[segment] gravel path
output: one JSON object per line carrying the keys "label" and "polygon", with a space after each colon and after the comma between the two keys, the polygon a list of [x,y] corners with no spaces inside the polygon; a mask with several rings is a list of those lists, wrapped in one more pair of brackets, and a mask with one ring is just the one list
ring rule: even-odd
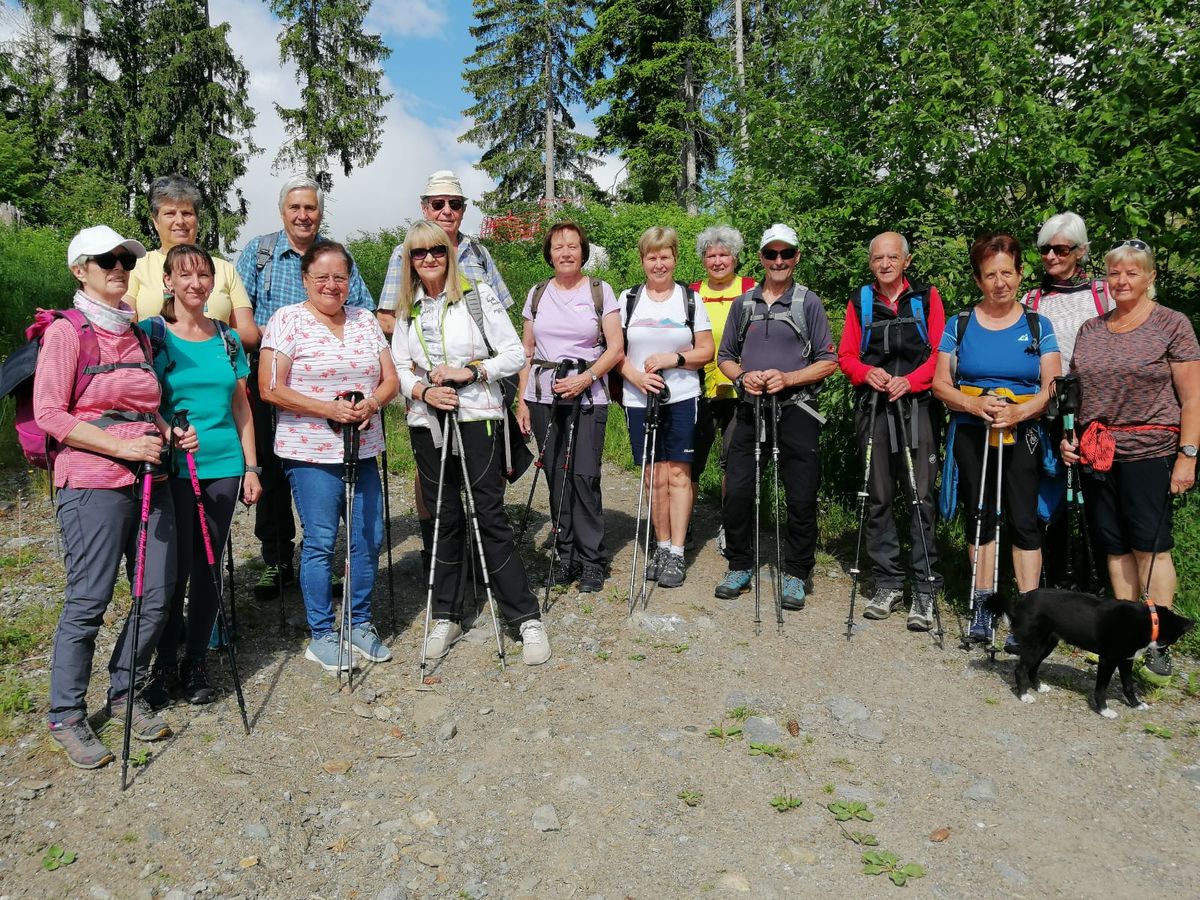
{"label": "gravel path", "polygon": [[[244,738],[232,695],[209,707],[175,707],[165,713],[177,734],[157,746],[121,796],[116,764],[98,773],[76,772],[49,746],[38,711],[19,720],[24,732],[0,748],[0,895],[98,898],[185,897],[675,897],[745,893],[755,897],[891,891],[886,875],[863,875],[864,850],[888,851],[926,871],[909,886],[941,896],[1195,896],[1200,852],[1200,708],[1181,691],[1169,690],[1143,713],[1113,699],[1120,718],[1108,722],[1086,708],[1092,673],[1081,657],[1056,654],[1043,669],[1053,691],[1024,706],[1010,691],[1012,663],[958,650],[953,615],[946,610],[947,650],[905,630],[902,618],[862,623],[849,644],[842,634],[849,579],[821,565],[812,602],[777,634],[766,576],[762,634],[754,635],[751,599],[716,601],[711,590],[724,568],[710,541],[696,556],[683,589],[654,591],[646,614],[625,615],[635,478],[610,469],[604,482],[612,545],[619,549],[605,594],[560,596],[547,619],[555,657],[541,669],[525,668],[515,654],[500,673],[487,619],[418,685],[416,671],[424,597],[408,483],[393,477],[399,628],[392,633],[382,579],[375,604],[395,661],[366,668],[353,694],[337,693],[334,680],[304,661],[299,597],[289,595],[290,628],[279,628],[277,603],[248,600],[256,573],[248,552],[239,552],[240,658],[254,734]],[[56,595],[61,577],[51,554],[49,506],[37,499],[20,508],[21,536],[43,561],[4,568],[0,607],[7,616]],[[0,510],[0,553],[16,553],[18,509]],[[42,859],[51,844],[76,855],[72,864],[43,872]],[[46,649],[21,665],[25,677],[45,678]],[[716,516],[703,512],[697,533],[712,537]],[[237,532],[249,548],[251,517],[241,513]],[[110,623],[102,636],[98,667],[116,634]],[[827,805],[866,817],[838,823]],[[877,838],[876,848],[856,845],[855,834]],[[509,499],[523,501],[528,484],[515,486]],[[543,495],[537,537],[547,534]],[[119,730],[105,736],[119,750]]]}

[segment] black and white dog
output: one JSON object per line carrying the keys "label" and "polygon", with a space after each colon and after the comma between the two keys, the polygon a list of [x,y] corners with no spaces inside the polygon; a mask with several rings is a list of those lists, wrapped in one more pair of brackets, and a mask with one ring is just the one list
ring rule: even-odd
{"label": "black and white dog", "polygon": [[1168,647],[1194,627],[1194,621],[1156,604],[1103,598],[1075,591],[1039,589],[1025,593],[1016,603],[998,593],[990,598],[986,607],[994,614],[1007,614],[1019,646],[1018,660],[1015,669],[1016,692],[1023,703],[1035,702],[1031,691],[1044,692],[1049,690],[1038,679],[1038,668],[1061,641],[1099,655],[1092,707],[1105,718],[1116,718],[1116,712],[1107,708],[1106,693],[1114,671],[1119,670],[1125,700],[1134,709],[1145,709],[1135,691],[1132,674],[1135,655],[1153,644],[1161,649]]}

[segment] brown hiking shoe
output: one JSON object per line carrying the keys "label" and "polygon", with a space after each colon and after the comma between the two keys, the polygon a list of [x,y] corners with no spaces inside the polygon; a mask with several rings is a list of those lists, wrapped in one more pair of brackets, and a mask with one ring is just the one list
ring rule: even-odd
{"label": "brown hiking shoe", "polygon": [[[150,742],[168,737],[173,733],[167,722],[151,709],[141,697],[135,697],[133,702],[132,717],[132,735],[141,741]],[[125,716],[127,695],[109,701],[108,710],[110,717],[123,724]]]}
{"label": "brown hiking shoe", "polygon": [[95,769],[101,767],[114,760],[115,756],[99,739],[89,724],[85,712],[76,712],[62,722],[50,724],[49,729],[52,739],[64,750],[71,765],[83,769]]}

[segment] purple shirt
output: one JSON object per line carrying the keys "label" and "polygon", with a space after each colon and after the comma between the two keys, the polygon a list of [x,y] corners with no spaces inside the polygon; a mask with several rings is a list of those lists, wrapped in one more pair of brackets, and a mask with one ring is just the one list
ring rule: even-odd
{"label": "purple shirt", "polygon": [[[584,277],[576,288],[564,291],[551,280],[540,300],[535,320],[531,308],[536,285],[528,293],[522,316],[532,324],[535,341],[534,359],[555,362],[564,359],[583,359],[594,363],[603,352],[601,324],[597,321],[590,278]],[[525,402],[552,402],[553,369],[541,369],[534,363],[524,394]],[[616,297],[609,284],[601,282],[604,316],[619,313]],[[592,403],[603,404],[608,402],[599,380],[590,389]]]}
{"label": "purple shirt", "polygon": [[[757,321],[752,323],[747,331],[739,360],[736,344],[743,310],[741,302],[737,302],[730,311],[717,356],[718,363],[729,360],[738,361],[745,371],[760,371],[774,369],[784,372],[798,371],[818,361],[837,361],[833,340],[824,308],[820,298],[810,291],[811,298],[804,303],[804,312],[812,346],[808,357],[803,355],[803,347],[793,327],[789,323],[781,321]],[[787,311],[793,301],[794,287],[769,306],[771,312]],[[768,311],[760,285],[754,288],[755,314],[762,315]]]}

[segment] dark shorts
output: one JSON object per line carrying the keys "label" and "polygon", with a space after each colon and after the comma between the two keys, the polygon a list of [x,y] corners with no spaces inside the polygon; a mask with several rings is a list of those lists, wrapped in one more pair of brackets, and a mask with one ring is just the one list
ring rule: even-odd
{"label": "dark shorts", "polygon": [[1102,476],[1085,473],[1082,478],[1088,515],[1097,549],[1112,557],[1132,552],[1164,552],[1173,549],[1171,498],[1169,494],[1170,480],[1175,458],[1174,454],[1164,457],[1114,463],[1112,469]]}
{"label": "dark shorts", "polygon": [[697,421],[695,435],[695,457],[692,470],[693,481],[697,481],[705,468],[718,432],[721,436],[721,440],[719,460],[721,469],[724,470],[735,423],[734,417],[738,401],[734,398],[712,399],[702,398],[698,404]]}
{"label": "dark shorts", "polygon": [[[697,420],[697,398],[667,404],[661,411],[661,420],[655,440],[654,462],[668,461],[692,464],[695,458],[695,435]],[[642,465],[643,443],[645,432],[645,408],[630,407],[626,409],[632,451],[635,464]]]}
{"label": "dark shorts", "polygon": [[[985,431],[982,427],[961,425],[957,428],[953,452],[959,468],[959,495],[966,511],[967,539],[973,541],[979,519],[982,544],[993,540],[996,520],[995,485],[997,474],[1001,476],[1002,509],[1013,546],[1022,550],[1040,550],[1042,536],[1037,514],[1038,487],[1041,476],[1040,433],[1034,424],[1023,423],[1018,427],[1016,443],[1004,446],[1003,471],[998,472],[996,447],[989,448],[986,473],[982,473]],[[985,476],[983,513],[979,515],[980,474]]]}

